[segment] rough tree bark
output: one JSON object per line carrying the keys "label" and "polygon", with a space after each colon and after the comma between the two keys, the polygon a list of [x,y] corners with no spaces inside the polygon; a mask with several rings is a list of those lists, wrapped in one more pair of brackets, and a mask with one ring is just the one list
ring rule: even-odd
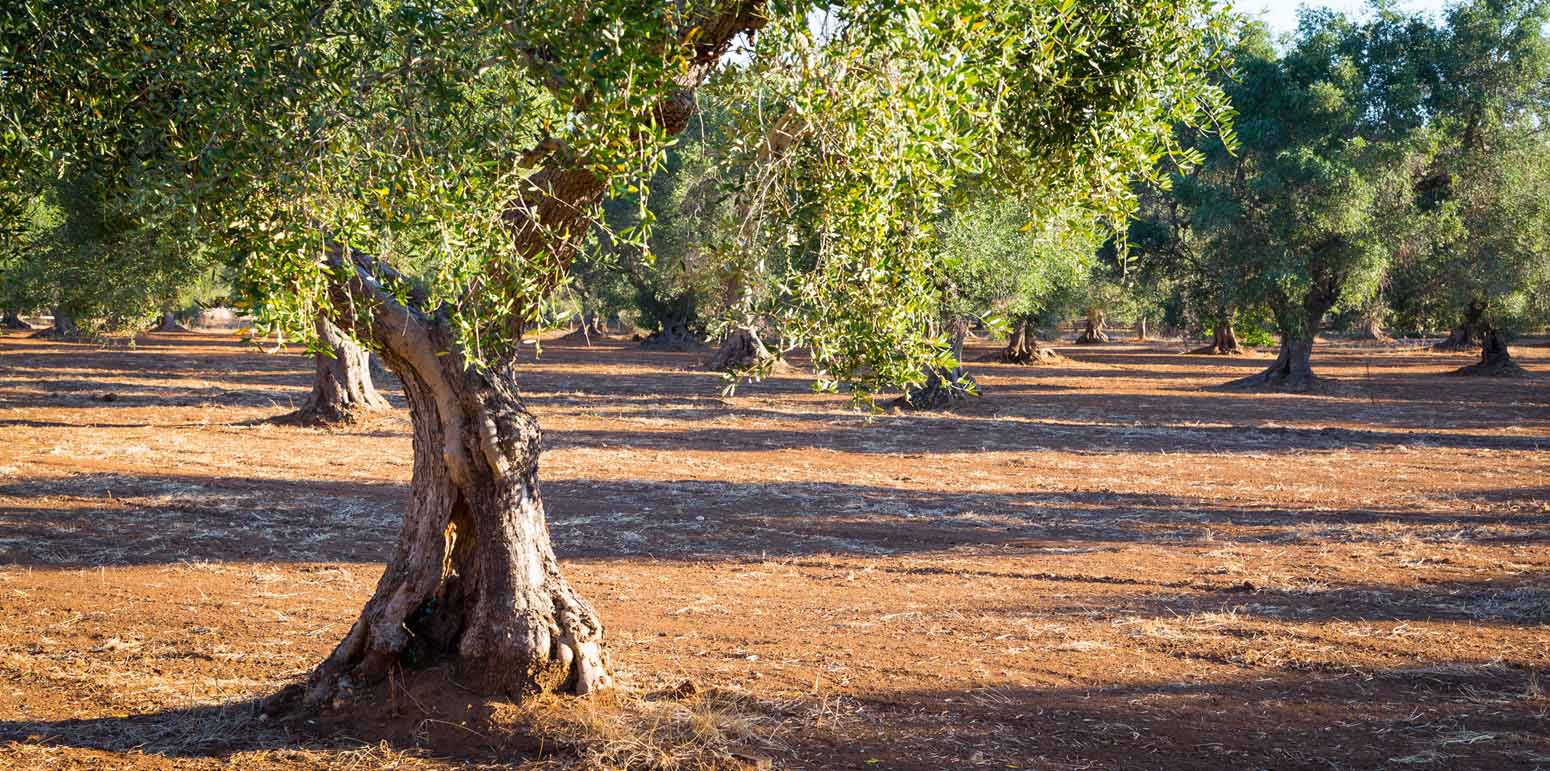
{"label": "rough tree bark", "polygon": [[1380,320],[1376,315],[1366,315],[1362,319],[1356,335],[1356,339],[1384,342],[1393,340],[1384,330]]}
{"label": "rough tree bark", "polygon": [[897,408],[913,410],[931,410],[942,409],[956,402],[978,394],[978,385],[974,378],[964,370],[962,364],[964,347],[969,327],[968,320],[962,317],[955,317],[947,321],[952,351],[959,365],[949,369],[929,367],[925,370],[925,381],[920,385],[909,388],[892,403]]}
{"label": "rough tree bark", "polygon": [[[540,691],[592,692],[610,685],[602,624],[595,612],[563,577],[549,539],[537,477],[542,434],[518,393],[513,359],[470,368],[460,349],[448,311],[417,290],[389,291],[382,282],[408,286],[390,267],[356,251],[333,244],[327,251],[335,307],[367,312],[340,314],[358,337],[371,339],[404,385],[413,427],[414,464],[409,502],[398,541],[375,592],[344,639],[305,682],[272,697],[267,706],[270,712],[342,702],[395,668],[446,662],[463,685],[482,692],[518,697]],[[569,164],[565,151],[546,141],[526,159],[541,169],[528,179],[528,191],[508,208],[507,221],[519,252],[546,252],[565,266],[586,234],[585,211],[604,194],[604,180]],[[718,62],[732,39],[760,27],[762,2],[742,2],[680,30],[694,50],[690,67],[676,77],[678,90],[657,105],[655,121],[669,136],[682,132],[694,112],[693,89]]]}
{"label": "rough tree bark", "polygon": [[1061,357],[1054,351],[1041,345],[1037,338],[1034,319],[1027,317],[1014,320],[1007,346],[997,356],[999,361],[1012,364],[1029,365],[1056,361]]}
{"label": "rough tree bark", "polygon": [[641,340],[641,346],[677,351],[692,351],[704,347],[704,341],[694,329],[692,317],[674,317],[662,320],[660,328]]}
{"label": "rough tree bark", "polygon": [[1455,374],[1470,376],[1513,377],[1526,377],[1528,373],[1512,359],[1503,333],[1493,325],[1487,324],[1483,330],[1482,339],[1481,359],[1477,363],[1456,369]]}
{"label": "rough tree bark", "polygon": [[1481,331],[1482,320],[1487,306],[1485,302],[1477,299],[1471,301],[1466,310],[1460,326],[1453,328],[1445,339],[1433,346],[1433,350],[1453,352],[1467,350],[1483,342]]}
{"label": "rough tree bark", "polygon": [[1136,340],[1139,342],[1145,342],[1149,340],[1148,327],[1148,320],[1146,314],[1140,314],[1137,319]]}
{"label": "rough tree bark", "polygon": [[1106,315],[1102,309],[1094,308],[1088,311],[1087,315],[1086,326],[1082,334],[1076,339],[1075,343],[1087,345],[1106,343],[1110,340],[1109,336],[1105,333]]}
{"label": "rough tree bark", "polygon": [[713,371],[726,372],[748,368],[760,362],[770,359],[772,355],[764,344],[755,330],[749,324],[735,328],[724,340],[706,364],[706,368]]}
{"label": "rough tree bark", "polygon": [[1276,361],[1262,372],[1227,383],[1225,388],[1299,391],[1308,391],[1316,388],[1320,381],[1311,368],[1311,351],[1325,315],[1338,299],[1339,291],[1338,283],[1332,278],[1324,277],[1315,280],[1304,299],[1299,329],[1282,331],[1280,349]]}
{"label": "rough tree bark", "polygon": [[390,405],[377,390],[372,379],[370,354],[326,318],[320,317],[316,323],[317,333],[334,355],[314,354],[315,374],[313,388],[307,400],[299,410],[276,418],[275,422],[295,425],[322,426],[347,424],[357,422],[373,412],[388,409]]}
{"label": "rough tree bark", "polygon": [[1191,354],[1206,355],[1237,355],[1242,353],[1242,349],[1238,341],[1231,321],[1216,324],[1213,328],[1212,342],[1205,346],[1190,351]]}
{"label": "rough tree bark", "polygon": [[60,308],[53,308],[52,313],[52,321],[51,326],[35,333],[33,337],[41,337],[71,340],[79,339],[81,335],[77,322],[68,312]]}
{"label": "rough tree bark", "polygon": [[1187,352],[1196,355],[1238,355],[1243,353],[1234,329],[1236,310],[1231,308],[1220,308],[1217,312],[1215,321],[1212,326],[1212,341],[1207,345]]}

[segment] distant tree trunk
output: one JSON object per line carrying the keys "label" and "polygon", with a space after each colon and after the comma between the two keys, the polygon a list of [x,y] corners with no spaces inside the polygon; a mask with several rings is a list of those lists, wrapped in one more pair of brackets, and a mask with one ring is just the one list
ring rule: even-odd
{"label": "distant tree trunk", "polygon": [[1081,335],[1076,340],[1076,344],[1099,344],[1109,342],[1109,337],[1105,331],[1106,317],[1104,311],[1098,308],[1091,308],[1087,314],[1086,327]]}
{"label": "distant tree trunk", "polygon": [[751,325],[744,325],[738,327],[725,338],[706,365],[709,370],[723,372],[745,369],[773,357]]}
{"label": "distant tree trunk", "polygon": [[48,337],[66,339],[75,339],[80,337],[80,331],[75,319],[67,312],[59,308],[54,308],[52,314],[52,325],[46,332]]}
{"label": "distant tree trunk", "polygon": [[1148,341],[1149,337],[1148,332],[1148,320],[1146,314],[1140,314],[1137,320],[1137,341],[1144,342]]}
{"label": "distant tree trunk", "polygon": [[1377,314],[1365,314],[1362,319],[1356,337],[1363,340],[1388,341],[1392,339],[1384,330]]}
{"label": "distant tree trunk", "polygon": [[968,320],[962,317],[953,317],[947,321],[952,351],[959,365],[947,370],[929,366],[925,371],[925,383],[906,389],[905,393],[893,402],[895,407],[914,410],[932,410],[944,408],[953,403],[979,394],[978,383],[962,367],[964,347],[969,327]]}
{"label": "distant tree trunk", "polygon": [[1433,350],[1444,351],[1458,351],[1467,350],[1482,342],[1481,331],[1481,322],[1487,307],[1486,301],[1476,299],[1471,301],[1466,310],[1461,324],[1450,331],[1448,337],[1434,346]]}
{"label": "distant tree trunk", "polygon": [[315,375],[313,388],[306,402],[299,410],[276,418],[275,422],[298,425],[323,426],[354,423],[374,411],[387,409],[390,405],[376,389],[371,376],[370,354],[330,321],[320,317],[316,324],[317,333],[334,355],[314,354]]}
{"label": "distant tree trunk", "polygon": [[21,319],[15,310],[6,310],[0,320],[0,328],[15,330],[32,330],[31,326]]}
{"label": "distant tree trunk", "polygon": [[1301,325],[1296,330],[1283,330],[1280,349],[1276,362],[1260,373],[1228,383],[1226,387],[1230,388],[1308,391],[1316,387],[1320,381],[1311,368],[1311,355],[1315,339],[1322,326],[1324,316],[1339,298],[1338,283],[1332,277],[1323,277],[1314,281],[1303,301]]}
{"label": "distant tree trunk", "polygon": [[1013,323],[1007,346],[1000,352],[998,359],[1005,363],[1024,365],[1030,365],[1058,360],[1060,356],[1052,350],[1042,346],[1036,336],[1035,321],[1032,317],[1018,317]]}
{"label": "distant tree trunk", "polygon": [[694,331],[693,318],[689,314],[662,319],[660,328],[641,341],[642,346],[677,351],[692,351],[703,347],[705,341]]}
{"label": "distant tree trunk", "polygon": [[1515,377],[1527,376],[1527,372],[1511,358],[1504,336],[1500,330],[1493,325],[1486,325],[1483,331],[1481,357],[1480,362],[1457,369],[1456,374],[1470,376]]}
{"label": "distant tree trunk", "polygon": [[1235,311],[1229,309],[1220,313],[1212,329],[1212,342],[1205,346],[1190,351],[1189,354],[1206,355],[1238,355],[1242,353],[1242,349],[1236,336],[1234,328]]}
{"label": "distant tree trunk", "polygon": [[161,319],[155,331],[160,332],[187,332],[190,330],[178,321],[176,312],[172,311],[165,311],[162,315]]}

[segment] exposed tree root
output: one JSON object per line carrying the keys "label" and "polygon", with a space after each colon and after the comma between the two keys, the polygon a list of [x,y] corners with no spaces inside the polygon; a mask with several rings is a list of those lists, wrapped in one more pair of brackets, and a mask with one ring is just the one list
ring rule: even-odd
{"label": "exposed tree root", "polygon": [[755,332],[745,327],[739,327],[726,337],[705,365],[707,369],[720,372],[728,372],[747,369],[774,357]]}
{"label": "exposed tree root", "polygon": [[1219,388],[1223,390],[1245,390],[1299,392],[1309,392],[1322,389],[1323,381],[1313,373],[1310,363],[1313,340],[1304,338],[1283,338],[1279,354],[1275,362],[1261,372],[1223,384]]}
{"label": "exposed tree root", "polygon": [[1503,335],[1493,329],[1488,331],[1483,338],[1480,361],[1455,370],[1454,375],[1469,376],[1515,378],[1528,377],[1529,373],[1512,359]]}
{"label": "exposed tree root", "polygon": [[321,427],[356,423],[373,413],[388,409],[390,405],[377,390],[372,379],[370,354],[326,319],[319,319],[317,328],[321,338],[332,350],[334,355],[315,354],[315,375],[313,389],[301,409],[271,419],[275,424]]}
{"label": "exposed tree root", "polygon": [[924,384],[907,390],[905,394],[895,399],[891,404],[894,408],[915,411],[927,411],[945,409],[960,401],[979,395],[979,388],[976,380],[960,368],[946,373],[935,370],[929,370],[927,380]]}

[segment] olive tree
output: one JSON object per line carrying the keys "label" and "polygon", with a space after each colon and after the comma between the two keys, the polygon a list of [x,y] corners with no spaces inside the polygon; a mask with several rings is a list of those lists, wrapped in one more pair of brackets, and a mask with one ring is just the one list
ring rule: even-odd
{"label": "olive tree", "polygon": [[[218,238],[243,257],[242,282],[265,333],[282,340],[309,335],[318,310],[378,353],[402,380],[413,423],[414,471],[402,529],[375,592],[338,646],[282,704],[344,701],[400,664],[448,661],[468,688],[516,695],[548,690],[588,693],[610,684],[603,621],[563,575],[548,535],[538,477],[542,433],[522,399],[516,362],[526,328],[538,319],[600,215],[603,200],[640,194],[696,111],[696,89],[725,69],[732,46],[774,99],[800,116],[808,129],[767,178],[784,190],[749,216],[775,222],[801,206],[809,209],[781,303],[783,336],[810,347],[822,384],[848,387],[862,401],[951,358],[924,323],[937,307],[936,220],[966,179],[1122,219],[1133,203],[1130,184],[1175,147],[1175,123],[1209,124],[1224,114],[1223,97],[1205,75],[1224,55],[1214,42],[1223,23],[1206,0],[1041,1],[915,0],[834,5],[823,35],[807,22],[811,3],[538,0],[431,7],[399,2],[324,5],[204,0],[27,0],[0,9],[5,153],[125,169],[112,188],[141,225],[192,238]],[[649,216],[622,237],[649,246]],[[744,145],[766,141],[770,127],[756,119]]]}

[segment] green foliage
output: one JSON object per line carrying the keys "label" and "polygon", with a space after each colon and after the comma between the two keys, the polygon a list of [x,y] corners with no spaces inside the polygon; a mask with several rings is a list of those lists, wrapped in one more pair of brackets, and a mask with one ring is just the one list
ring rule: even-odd
{"label": "green foliage", "polygon": [[941,261],[944,269],[943,308],[945,314],[992,321],[1038,317],[1051,308],[1061,289],[1082,285],[1099,241],[1099,223],[1082,216],[1085,212],[1062,213],[1039,222],[1029,220],[1030,205],[1018,199],[970,198],[940,226]]}
{"label": "green foliage", "polygon": [[[1222,126],[1229,112],[1221,92],[1206,75],[1224,62],[1225,20],[1209,0],[1119,0],[1109,3],[924,0],[860,2],[830,9],[823,31],[808,24],[813,4],[570,0],[428,6],[398,0],[369,4],[189,0],[25,0],[0,9],[0,104],[5,168],[23,159],[50,168],[91,168],[105,180],[107,207],[174,244],[204,243],[241,266],[241,288],[273,335],[306,335],[318,307],[343,315],[366,309],[341,307],[321,255],[330,241],[370,253],[408,273],[377,276],[390,292],[453,323],[465,361],[502,367],[568,274],[576,246],[602,214],[596,195],[568,193],[601,179],[609,196],[634,200],[637,216],[616,238],[649,249],[658,216],[648,183],[665,165],[682,90],[719,66],[726,29],[762,25],[736,75],[726,156],[737,161],[736,226],[703,251],[764,278],[730,280],[759,313],[777,319],[789,345],[809,345],[826,384],[854,384],[858,398],[919,378],[924,365],[946,361],[944,341],[923,331],[941,303],[945,264],[938,225],[969,189],[1028,202],[1027,220],[1036,233],[1079,220],[1117,225],[1134,206],[1133,179],[1155,175],[1159,159],[1198,160],[1173,128]],[[789,112],[801,135],[790,152],[759,153],[772,125]]]}
{"label": "green foliage", "polygon": [[1541,0],[1480,0],[1450,9],[1432,53],[1438,84],[1428,103],[1437,118],[1426,132],[1427,165],[1416,189],[1421,212],[1405,235],[1402,252],[1394,280],[1394,301],[1403,325],[1435,329],[1457,325],[1473,305],[1482,310],[1482,324],[1512,330],[1550,319],[1544,299],[1550,287],[1550,138],[1544,131],[1550,120],[1550,4]]}

